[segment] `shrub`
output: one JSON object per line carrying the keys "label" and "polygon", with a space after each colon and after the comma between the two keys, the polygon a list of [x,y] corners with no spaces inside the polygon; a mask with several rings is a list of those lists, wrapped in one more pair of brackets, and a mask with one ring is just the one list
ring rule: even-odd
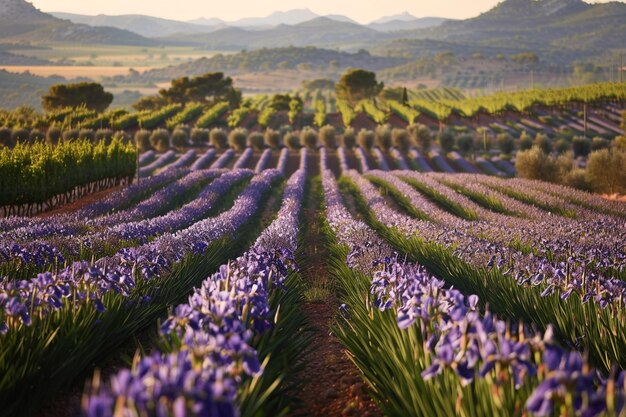
{"label": "shrub", "polygon": [[350,127],[346,129],[345,130],[342,136],[341,141],[342,146],[347,149],[351,149],[355,147],[356,143],[356,136],[353,128]]}
{"label": "shrub", "polygon": [[556,141],[554,148],[555,149],[557,153],[562,154],[569,151],[570,149],[570,144],[566,139],[562,138],[561,138]]}
{"label": "shrub", "polygon": [[190,132],[190,139],[193,144],[198,145],[205,145],[209,144],[209,140],[210,134],[208,129],[197,128],[193,128]]}
{"label": "shrub", "polygon": [[592,186],[588,178],[587,172],[584,169],[576,168],[571,170],[568,174],[566,174],[562,181],[563,185],[564,185],[579,189],[586,191],[592,191]]}
{"label": "shrub", "polygon": [[334,127],[330,125],[324,125],[319,131],[319,138],[322,143],[325,147],[333,150],[337,147],[336,138],[336,132]]}
{"label": "shrub", "polygon": [[474,143],[474,139],[472,135],[470,134],[461,134],[463,135],[459,135],[456,139],[456,145],[461,153],[465,155],[469,154],[472,151]]}
{"label": "shrub", "polygon": [[359,145],[361,147],[368,152],[369,152],[374,145],[375,141],[375,136],[374,132],[365,129],[361,129],[357,136],[357,142]]}
{"label": "shrub", "polygon": [[159,128],[161,129],[156,129],[152,131],[150,138],[150,143],[154,149],[159,152],[163,152],[167,151],[170,147],[170,136],[169,132],[165,129]]}
{"label": "shrub", "polygon": [[292,126],[290,125],[281,125],[279,129],[279,134],[281,138],[284,138],[286,134],[292,132],[293,130]]}
{"label": "shrub", "polygon": [[209,141],[211,145],[215,148],[219,150],[223,150],[227,148],[229,142],[228,135],[224,129],[218,128],[213,128],[210,132],[210,137]]}
{"label": "shrub", "polygon": [[14,146],[14,142],[12,140],[12,131],[10,128],[6,127],[0,127],[0,146],[7,147],[12,147]]}
{"label": "shrub", "polygon": [[559,170],[556,158],[550,156],[537,146],[533,146],[530,150],[524,150],[517,153],[515,165],[518,175],[524,178],[555,182],[555,175]]}
{"label": "shrub", "polygon": [[11,140],[13,144],[20,142],[20,143],[24,143],[28,142],[30,136],[30,132],[28,129],[20,128],[14,128],[11,133]]}
{"label": "shrub", "polygon": [[252,132],[248,135],[247,140],[247,144],[255,150],[258,151],[262,151],[264,148],[264,135],[258,132]]}
{"label": "shrub", "polygon": [[142,153],[152,149],[151,141],[150,140],[151,132],[145,129],[141,129],[136,132],[134,138],[135,144]]}
{"label": "shrub", "polygon": [[514,152],[515,144],[514,139],[509,134],[505,133],[500,133],[502,134],[497,135],[497,140],[499,148],[501,153],[505,155],[510,155]]}
{"label": "shrub", "polygon": [[584,157],[588,156],[591,151],[591,147],[592,145],[591,140],[583,137],[574,137],[572,140],[572,148],[575,156],[580,158],[580,156]]}
{"label": "shrub", "polygon": [[189,136],[191,131],[191,127],[189,125],[185,124],[180,124],[173,129],[186,132],[187,136]]}
{"label": "shrub", "polygon": [[407,152],[412,145],[411,137],[406,129],[400,129],[394,128],[391,133],[392,140],[393,146],[402,151],[403,152]]}
{"label": "shrub", "polygon": [[79,137],[79,130],[75,129],[71,129],[63,131],[62,136],[62,137],[64,141],[77,140]]}
{"label": "shrub", "polygon": [[626,152],[618,149],[601,149],[590,154],[587,166],[587,173],[589,181],[596,192],[609,193],[626,193]]}
{"label": "shrub", "polygon": [[429,151],[431,146],[432,139],[432,135],[430,129],[426,126],[422,124],[412,124],[407,128],[410,134],[417,146],[421,151],[425,153]]}
{"label": "shrub", "polygon": [[626,151],[626,136],[618,136],[613,140],[612,145],[614,148]]}
{"label": "shrub", "polygon": [[114,135],[114,132],[110,129],[100,129],[95,132],[95,137],[96,141],[104,141],[108,144],[111,142]]}
{"label": "shrub", "polygon": [[446,128],[437,135],[437,140],[444,153],[450,152],[453,148],[455,139],[454,134],[451,129]]}
{"label": "shrub", "polygon": [[[118,139],[123,142],[121,143],[128,144],[132,143],[132,136],[128,133],[124,131],[116,131],[118,132],[114,132],[112,139]],[[112,141],[113,140],[109,141],[112,142]]]}
{"label": "shrub", "polygon": [[311,149],[317,149],[318,143],[318,136],[317,132],[313,129],[309,127],[306,127],[300,131],[300,144]]}
{"label": "shrub", "polygon": [[35,129],[33,129],[30,133],[29,137],[29,141],[31,144],[37,142],[44,142],[45,140],[45,134],[39,130]]}
{"label": "shrub", "polygon": [[610,147],[610,143],[608,140],[601,137],[594,137],[592,140],[592,150],[595,151],[604,149],[608,149]]}
{"label": "shrub", "polygon": [[58,143],[62,136],[62,132],[60,128],[54,125],[49,127],[46,133],[46,143],[54,145]]}
{"label": "shrub", "polygon": [[95,142],[95,134],[93,130],[89,129],[81,129],[78,134],[78,138],[82,140],[86,140],[91,142]]}
{"label": "shrub", "polygon": [[378,147],[386,151],[392,146],[392,132],[390,126],[387,124],[376,127],[375,132],[375,142]]}
{"label": "shrub", "polygon": [[535,138],[533,142],[533,147],[537,147],[543,151],[544,153],[549,154],[552,150],[552,144],[550,140],[547,135],[540,133],[538,133]]}
{"label": "shrub", "polygon": [[269,128],[265,130],[264,135],[264,139],[265,145],[271,148],[275,149],[279,149],[281,146],[281,136],[279,131],[274,130],[270,128]]}
{"label": "shrub", "polygon": [[532,148],[533,144],[533,140],[531,136],[525,131],[524,130],[520,136],[520,150],[529,150]]}
{"label": "shrub", "polygon": [[294,133],[293,132],[289,132],[285,134],[284,139],[283,139],[285,144],[289,149],[294,150],[298,150],[300,147],[300,137]]}
{"label": "shrub", "polygon": [[228,138],[228,143],[230,147],[239,152],[245,150],[247,142],[247,130],[243,128],[236,128],[229,133]]}
{"label": "shrub", "polygon": [[182,149],[189,146],[189,134],[186,129],[176,128],[171,136],[171,142],[172,146],[178,150]]}

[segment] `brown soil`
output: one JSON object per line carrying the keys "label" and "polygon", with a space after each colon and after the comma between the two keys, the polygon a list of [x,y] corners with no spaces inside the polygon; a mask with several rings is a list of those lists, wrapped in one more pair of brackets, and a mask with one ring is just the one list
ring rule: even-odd
{"label": "brown soil", "polygon": [[359,112],[354,119],[351,124],[355,132],[359,132],[361,129],[372,130],[376,129],[377,125],[373,120],[364,113]]}
{"label": "brown soil", "polygon": [[343,130],[345,126],[344,126],[341,114],[339,113],[328,113],[326,116],[326,123],[338,129]]}
{"label": "brown soil", "polygon": [[396,128],[405,129],[407,126],[407,122],[397,115],[397,114],[394,113],[390,114],[387,120],[387,124],[389,124],[392,128]]}
{"label": "brown soil", "polygon": [[301,270],[303,279],[313,287],[329,288],[328,295],[306,302],[302,307],[312,328],[313,333],[311,343],[314,351],[306,358],[300,377],[306,381],[301,393],[302,409],[294,412],[291,416],[302,415],[331,417],[336,416],[382,416],[373,400],[367,395],[367,385],[360,379],[358,370],[350,360],[338,339],[330,333],[329,326],[335,319],[339,306],[339,301],[333,293],[329,273],[326,266],[327,253],[320,237],[321,232],[319,218],[316,201],[309,201],[304,214],[308,222],[304,238],[305,263]]}
{"label": "brown soil", "polygon": [[52,216],[60,215],[74,212],[95,202],[103,199],[115,192],[123,188],[123,186],[118,186],[92,193],[72,202],[48,211],[36,214],[32,217],[39,218],[48,218]]}

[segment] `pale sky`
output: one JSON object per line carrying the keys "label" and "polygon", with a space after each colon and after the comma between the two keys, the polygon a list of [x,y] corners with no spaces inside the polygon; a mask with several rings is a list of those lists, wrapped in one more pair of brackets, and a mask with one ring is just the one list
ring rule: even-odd
{"label": "pale sky", "polygon": [[459,18],[473,17],[487,10],[497,4],[499,0],[314,0],[230,0],[224,1],[204,0],[46,0],[29,0],[36,7],[45,12],[67,12],[92,15],[101,14],[143,14],[179,20],[189,20],[201,17],[216,17],[229,21],[245,17],[263,17],[275,11],[283,11],[302,8],[308,8],[319,15],[334,14],[342,14],[362,23],[367,23],[383,16],[397,14],[406,11],[418,17],[434,16],[438,17]]}

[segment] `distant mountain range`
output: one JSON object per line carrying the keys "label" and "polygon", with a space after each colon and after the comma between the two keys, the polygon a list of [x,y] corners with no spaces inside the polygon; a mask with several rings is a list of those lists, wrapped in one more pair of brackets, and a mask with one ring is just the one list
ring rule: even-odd
{"label": "distant mountain range", "polygon": [[94,27],[111,27],[132,32],[145,37],[162,37],[182,33],[194,34],[197,33],[206,33],[219,28],[221,24],[217,23],[210,26],[160,18],[143,15],[126,15],[112,16],[102,15],[92,16],[68,13],[55,12],[51,15],[60,19],[68,20],[74,23],[86,25]]}
{"label": "distant mountain range", "polygon": [[235,27],[228,27],[204,34],[183,34],[160,38],[166,42],[192,45],[211,50],[247,50],[267,47],[310,46],[356,50],[391,38],[388,33],[383,33],[359,24],[338,21],[327,17],[317,17],[317,18],[293,25],[282,24],[263,30]]}
{"label": "distant mountain range", "polygon": [[[384,56],[411,58],[427,53],[436,54],[438,45],[446,48],[437,51],[512,53],[532,51],[543,57],[556,57],[563,62],[604,56],[614,50],[626,50],[626,4],[619,2],[590,4],[580,0],[505,0],[490,10],[474,18],[456,21],[435,17],[418,18],[408,13],[382,17],[366,25],[360,24],[342,15],[320,16],[308,9],[298,9],[273,13],[266,17],[242,19],[228,22],[215,18],[203,18],[185,22],[140,15],[104,16],[88,16],[63,13],[45,14],[23,0],[0,0],[0,42],[10,43],[23,42],[41,43],[45,41],[132,45],[182,45],[211,50],[237,51],[294,46],[299,47],[311,46],[352,52],[362,49]],[[428,48],[420,49],[426,43]]]}
{"label": "distant mountain range", "polygon": [[347,23],[372,29],[381,32],[390,32],[404,30],[411,30],[437,26],[449,19],[441,18],[417,18],[405,12],[398,15],[384,17],[366,25],[362,25],[350,18],[342,15],[331,15],[321,16],[307,9],[296,9],[283,12],[275,12],[265,17],[246,18],[228,22],[217,18],[200,18],[185,22],[142,15],[118,15],[114,16],[104,15],[93,16],[59,12],[50,13],[55,17],[72,21],[73,23],[82,24],[98,27],[111,27],[134,32],[142,36],[152,38],[162,38],[175,35],[180,36],[214,32],[221,29],[234,28],[239,28],[251,31],[271,30],[281,26],[295,26],[321,18],[325,18],[334,22]]}

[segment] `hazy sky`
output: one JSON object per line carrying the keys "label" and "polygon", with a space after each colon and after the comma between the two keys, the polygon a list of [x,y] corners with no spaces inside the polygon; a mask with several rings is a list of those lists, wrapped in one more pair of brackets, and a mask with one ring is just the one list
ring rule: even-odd
{"label": "hazy sky", "polygon": [[200,17],[218,17],[225,20],[234,20],[244,17],[263,17],[275,11],[282,11],[299,8],[308,8],[319,14],[341,14],[363,23],[367,23],[382,16],[400,13],[406,11],[418,17],[433,16],[455,18],[473,17],[487,10],[499,2],[498,0],[314,0],[228,0],[224,1],[206,0],[48,0],[30,0],[35,6],[43,11],[59,11],[93,15],[98,14],[143,14],[181,20],[188,20]]}

